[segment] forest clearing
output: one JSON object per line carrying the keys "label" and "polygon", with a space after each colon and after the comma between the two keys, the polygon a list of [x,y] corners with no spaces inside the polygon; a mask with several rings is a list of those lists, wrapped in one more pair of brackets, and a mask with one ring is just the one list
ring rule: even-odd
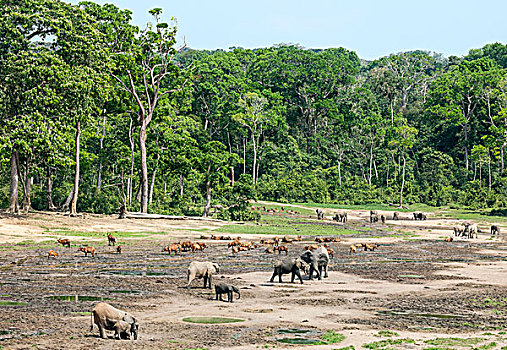
{"label": "forest clearing", "polygon": [[[507,345],[507,305],[506,292],[507,244],[502,236],[490,236],[489,229],[493,218],[470,213],[480,230],[478,239],[456,238],[450,243],[443,240],[453,235],[452,226],[461,221],[448,211],[425,212],[428,220],[414,221],[411,211],[400,212],[400,220],[392,221],[392,209],[377,210],[387,218],[386,223],[369,223],[369,210],[323,208],[324,218],[318,221],[314,206],[258,203],[262,216],[258,224],[194,220],[132,219],[117,220],[117,216],[89,215],[74,217],[42,212],[18,216],[2,215],[0,219],[0,310],[0,347],[7,349],[58,348],[64,341],[66,349],[106,348],[215,349],[297,348],[322,349],[445,349],[500,349]],[[327,243],[335,252],[329,263],[329,277],[311,281],[303,274],[303,284],[289,282],[290,275],[283,276],[283,283],[269,282],[275,261],[286,256],[266,253],[267,245],[233,254],[228,246],[229,240],[211,240],[212,234],[256,242],[285,236],[288,241],[301,235],[302,241],[287,243],[289,257],[296,257],[318,238],[329,237],[340,238],[338,242]],[[108,339],[100,339],[97,328],[90,332],[90,310],[99,301],[105,301],[136,316],[139,323],[139,339],[132,341]],[[221,269],[213,278],[213,283],[226,282],[238,286],[242,296],[231,303],[216,301],[213,289],[202,289],[202,280],[193,281],[190,289],[186,289],[186,270],[192,260],[217,262]],[[161,252],[168,244],[186,240],[205,242],[208,247],[202,251],[171,253]],[[373,251],[358,250],[351,254],[348,246],[359,243],[374,243],[379,246]],[[233,318],[234,323],[203,324],[188,322],[201,317],[208,323],[220,317]],[[79,246],[94,246],[97,252],[94,258],[77,251]],[[111,234],[122,247],[121,255],[108,243],[107,234]],[[331,219],[339,211],[348,213],[348,221],[343,224]],[[71,248],[62,246],[55,241],[62,238],[70,239]],[[48,250],[55,250],[60,256],[48,258]],[[287,208],[301,213],[287,215]],[[506,231],[505,221],[498,225]]]}

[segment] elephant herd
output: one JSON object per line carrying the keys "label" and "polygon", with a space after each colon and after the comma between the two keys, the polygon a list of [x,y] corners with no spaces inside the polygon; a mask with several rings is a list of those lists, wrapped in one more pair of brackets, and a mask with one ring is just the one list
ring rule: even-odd
{"label": "elephant herd", "polygon": [[[312,280],[315,272],[317,278],[320,280],[328,277],[328,272],[329,254],[326,248],[321,246],[314,251],[312,250],[307,250],[297,258],[287,258],[276,262],[273,267],[274,269],[270,282],[273,282],[275,277],[278,276],[278,282],[282,284],[282,274],[291,274],[291,283],[294,282],[296,275],[302,285],[303,281],[300,270],[304,272],[308,272],[309,279]],[[308,269],[306,266],[307,263]]]}

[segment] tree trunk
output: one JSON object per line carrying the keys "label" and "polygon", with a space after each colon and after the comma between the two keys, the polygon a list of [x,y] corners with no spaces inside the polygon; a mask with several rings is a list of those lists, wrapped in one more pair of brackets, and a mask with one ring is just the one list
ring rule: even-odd
{"label": "tree trunk", "polygon": [[257,182],[256,176],[257,166],[257,151],[256,142],[253,131],[252,134],[253,152],[253,161],[252,170],[253,184],[256,184]]}
{"label": "tree trunk", "polygon": [[203,217],[208,217],[211,204],[211,194],[212,190],[211,185],[211,181],[209,180],[207,180],[206,185],[206,202],[203,214]]}
{"label": "tree trunk", "polygon": [[132,129],[133,122],[132,117],[130,117],[129,134],[129,139],[131,151],[131,166],[129,179],[127,185],[127,193],[129,206],[133,205],[132,204],[133,190],[134,163],[135,159],[134,157],[135,145],[133,135],[133,127]]}
{"label": "tree trunk", "polygon": [[19,214],[18,191],[19,180],[18,173],[17,154],[17,150],[13,150],[11,154],[11,169],[10,180],[9,203],[9,207],[7,211],[8,213]]}
{"label": "tree trunk", "polygon": [[465,160],[467,172],[469,169],[469,163],[468,158],[469,160],[468,151],[468,128],[466,123],[464,126],[465,148]]}
{"label": "tree trunk", "polygon": [[156,178],[156,174],[158,167],[158,163],[160,158],[160,154],[158,152],[155,165],[152,175],[151,184],[149,194],[149,202],[151,205],[153,198],[153,194],[155,183]]}
{"label": "tree trunk", "polygon": [[184,178],[182,174],[181,173],[179,179],[180,193],[180,197],[183,197],[184,191]]}
{"label": "tree trunk", "polygon": [[504,151],[505,143],[501,146],[500,150],[500,154],[501,168],[500,174],[502,175],[504,171]]}
{"label": "tree trunk", "polygon": [[57,209],[53,202],[52,197],[52,190],[53,184],[51,176],[51,167],[48,165],[46,169],[46,193],[47,209],[49,210],[53,210]]}
{"label": "tree trunk", "polygon": [[403,162],[402,175],[402,182],[400,192],[400,208],[403,204],[403,193],[405,181],[405,166],[406,164],[405,155],[403,151],[402,158]]}
{"label": "tree trunk", "polygon": [[[101,156],[102,158],[102,151],[101,154],[99,158],[99,167],[97,177],[97,191],[101,191],[102,174],[102,170],[103,166]],[[105,132],[106,116],[104,112],[102,127],[102,133],[101,137],[99,141],[100,149],[101,152],[103,148],[103,144],[105,137]]]}
{"label": "tree trunk", "polygon": [[370,147],[369,167],[368,172],[368,183],[371,188],[372,182],[371,184],[372,177],[373,159],[373,142],[371,142]]}
{"label": "tree trunk", "polygon": [[247,139],[243,138],[243,174],[247,173],[246,172],[246,140]]}
{"label": "tree trunk", "polygon": [[338,171],[339,183],[340,188],[342,184],[341,171],[341,162],[342,161],[338,160]]}
{"label": "tree trunk", "polygon": [[146,126],[144,121],[140,128],[139,136],[140,142],[141,164],[141,209],[141,213],[147,213],[148,209],[148,178],[147,159],[146,140],[147,136],[146,131]]}
{"label": "tree trunk", "polygon": [[69,193],[69,194],[64,203],[62,206],[62,210],[65,211],[69,210],[69,208],[71,201],[73,197],[74,191],[74,186]]}
{"label": "tree trunk", "polygon": [[74,187],[72,199],[70,209],[70,216],[77,216],[77,204],[79,188],[80,166],[80,156],[79,158],[80,150],[80,142],[81,128],[80,121],[76,121],[76,127],[75,142],[76,146],[75,155],[75,168]]}
{"label": "tree trunk", "polygon": [[[491,168],[491,159],[489,154],[488,155],[488,193],[491,192],[492,183]],[[489,153],[489,150],[488,152]]]}
{"label": "tree trunk", "polygon": [[25,179],[24,194],[22,203],[22,207],[25,212],[28,212],[31,208],[31,192],[33,181],[33,176],[29,176],[28,174],[25,174]]}

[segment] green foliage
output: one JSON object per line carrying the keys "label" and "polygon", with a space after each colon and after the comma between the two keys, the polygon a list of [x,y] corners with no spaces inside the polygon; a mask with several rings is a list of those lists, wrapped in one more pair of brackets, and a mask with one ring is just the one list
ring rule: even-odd
{"label": "green foliage", "polygon": [[391,345],[409,344],[413,344],[416,342],[412,339],[408,338],[405,338],[401,339],[387,339],[374,342],[366,344],[363,345],[364,348],[369,349],[386,349]]}

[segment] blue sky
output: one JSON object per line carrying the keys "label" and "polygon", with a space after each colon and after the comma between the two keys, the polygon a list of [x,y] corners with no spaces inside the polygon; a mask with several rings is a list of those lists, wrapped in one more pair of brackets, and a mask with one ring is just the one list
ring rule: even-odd
{"label": "blue sky", "polygon": [[[150,20],[147,10],[158,6],[164,9],[163,19],[177,18],[179,42],[185,37],[188,47],[199,49],[226,49],[233,46],[248,48],[267,47],[281,43],[294,43],[310,48],[344,47],[354,51],[363,59],[372,59],[407,50],[422,49],[449,55],[466,55],[469,49],[482,47],[486,43],[507,42],[507,0],[428,0],[424,1],[396,0],[257,0],[253,1],[233,0],[200,1],[192,0],[94,0],[99,4],[112,3],[121,8],[127,8],[134,12],[134,23],[142,27]],[[75,0],[67,0],[73,3],[80,2]]]}

